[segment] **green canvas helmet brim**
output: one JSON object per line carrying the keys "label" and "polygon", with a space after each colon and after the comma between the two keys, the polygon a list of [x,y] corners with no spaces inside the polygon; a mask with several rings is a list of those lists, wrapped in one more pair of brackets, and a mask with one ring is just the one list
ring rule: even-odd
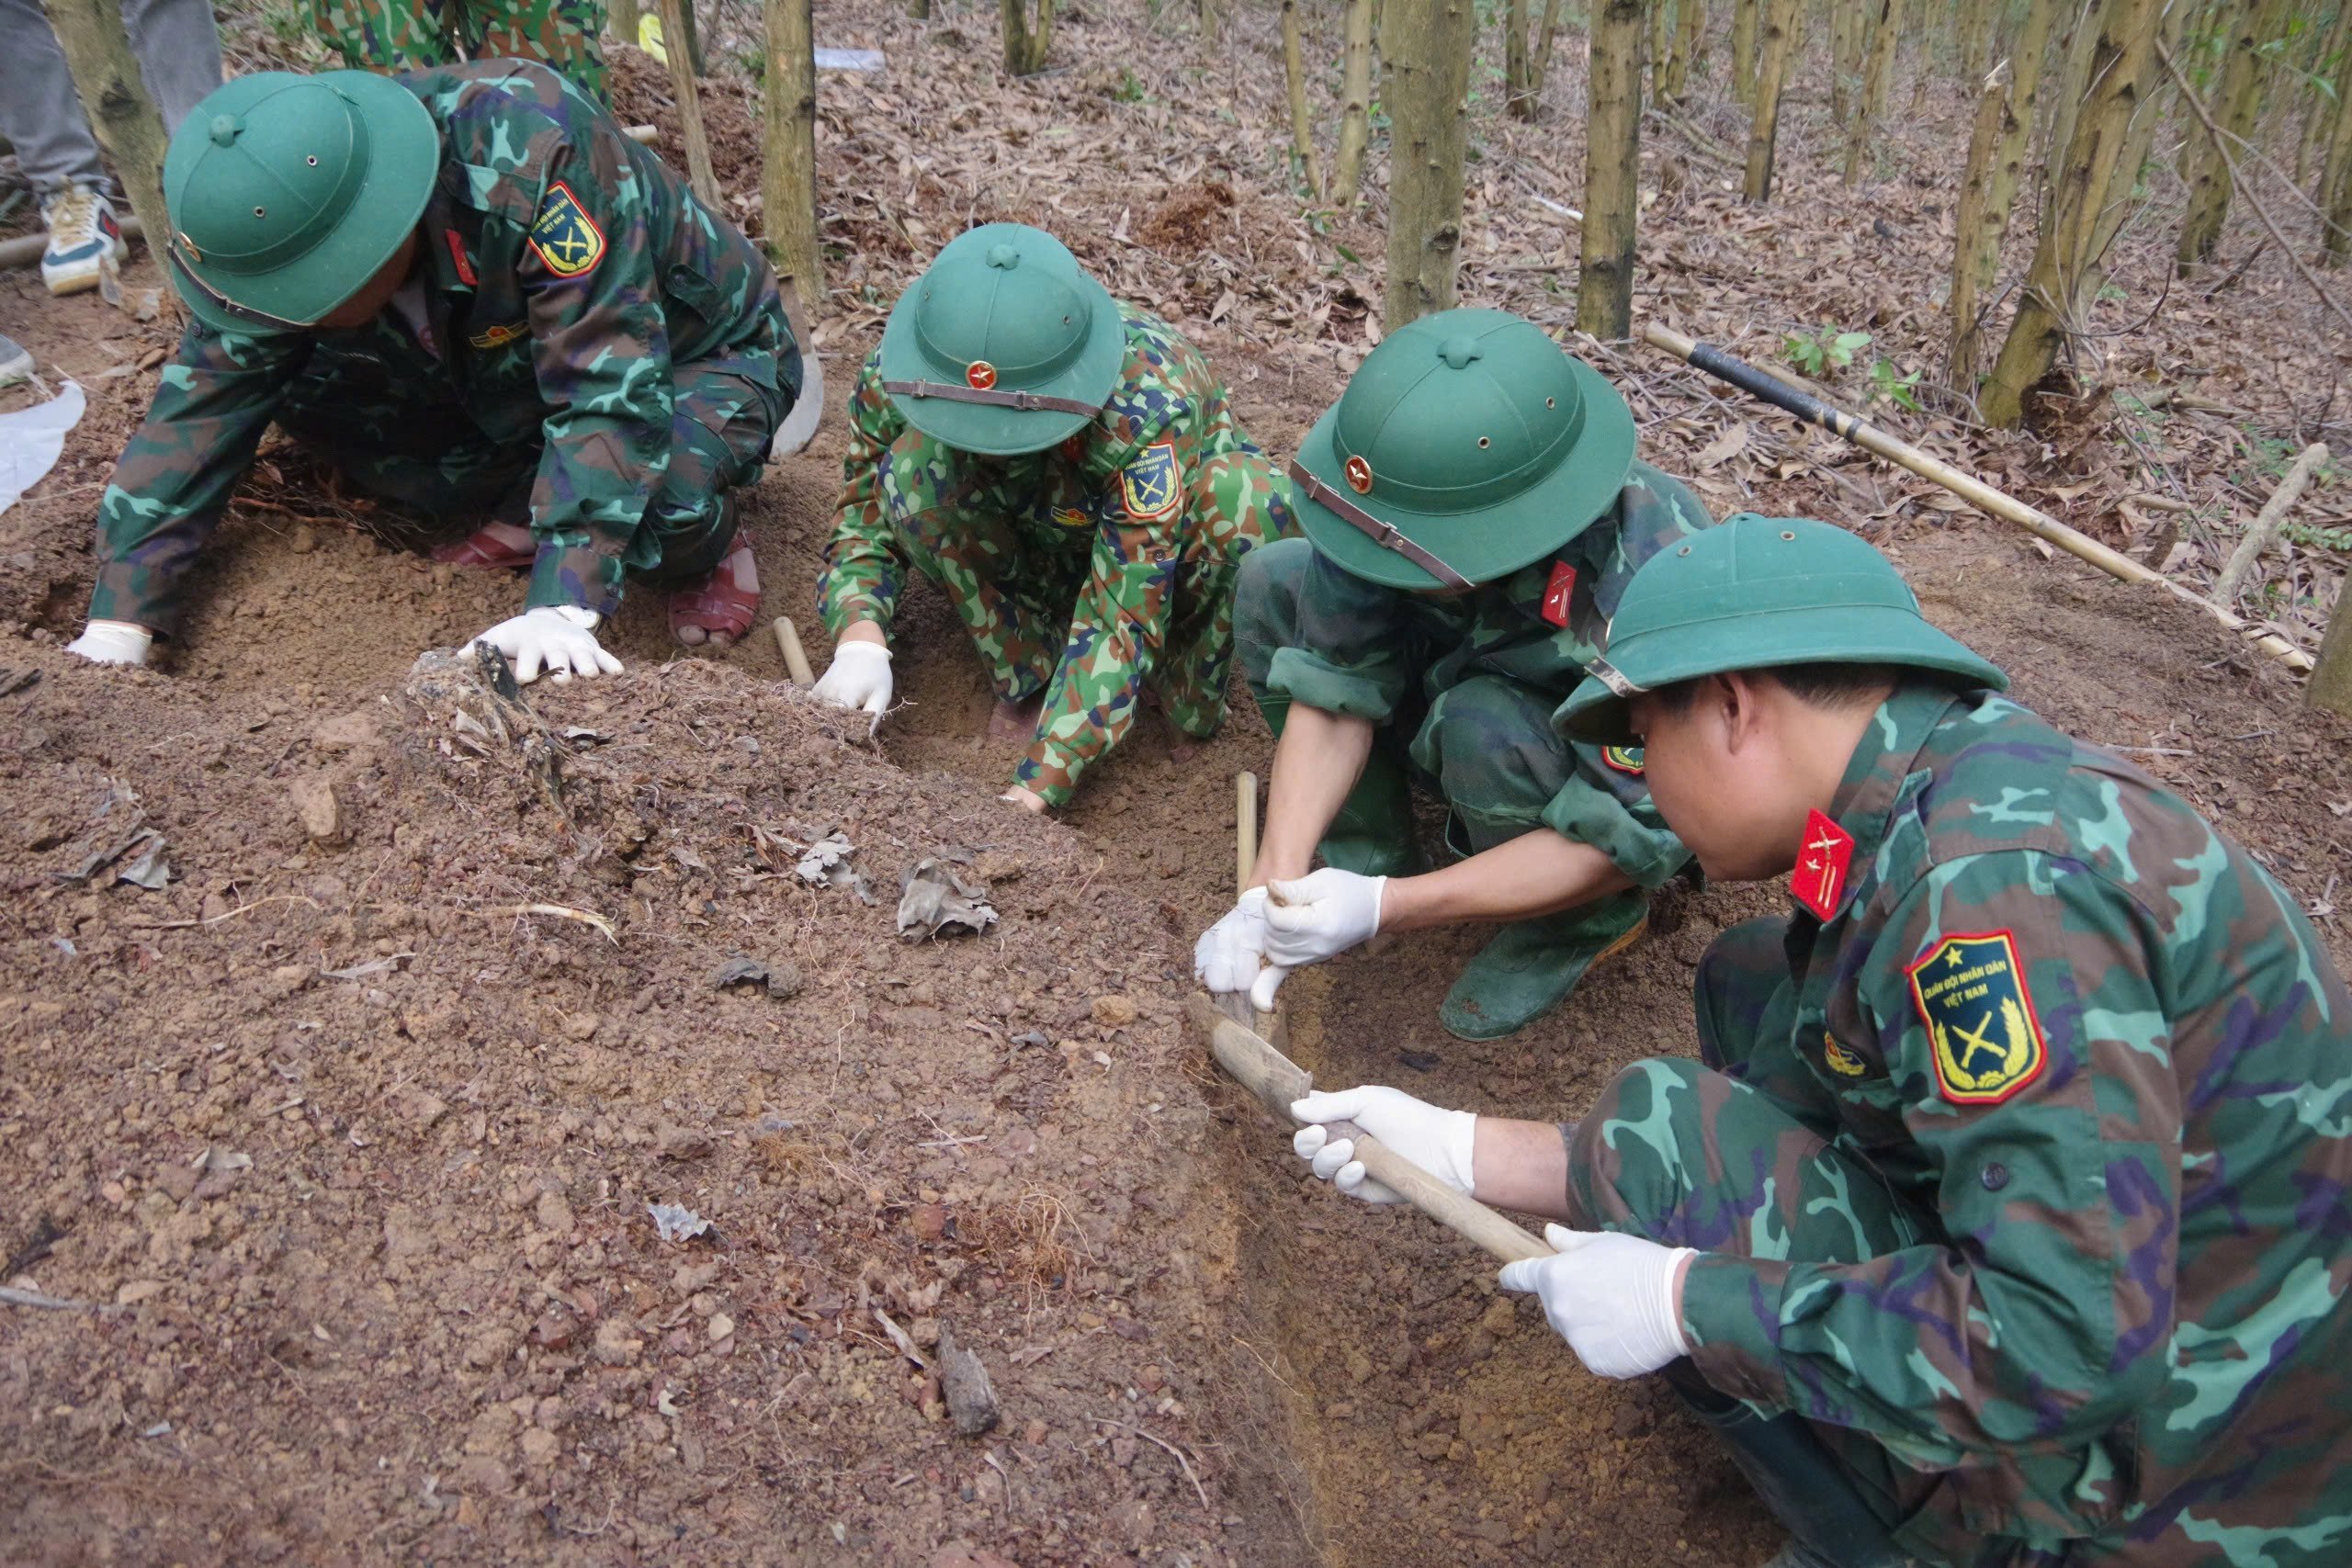
{"label": "green canvas helmet brim", "polygon": [[[1093,416],[1045,410],[1026,410],[891,394],[891,401],[912,427],[956,450],[983,456],[1012,457],[1044,451],[1093,423]],[[1087,338],[1080,353],[1061,376],[1024,389],[1041,394],[1101,404],[1117,388],[1126,355],[1123,314],[1114,298],[1080,267],[1069,280],[1091,303]],[[888,320],[881,346],[881,367],[884,379],[939,379],[943,370],[930,365],[918,345],[915,316],[922,281],[904,290]]]}
{"label": "green canvas helmet brim", "polygon": [[[334,71],[307,79],[333,86],[368,123],[370,157],[363,186],[341,220],[311,249],[287,265],[266,273],[235,274],[183,257],[198,280],[231,301],[295,323],[313,323],[351,299],[381,269],[415,229],[430,198],[440,164],[440,131],[422,102],[394,79],[359,71]],[[168,265],[164,268],[195,316],[217,329],[249,334],[270,332],[269,325],[221,308]],[[209,96],[183,121],[183,131],[209,123]],[[176,224],[184,178],[167,185],[167,207]]]}
{"label": "green canvas helmet brim", "polygon": [[[1485,584],[1553,554],[1587,529],[1616,502],[1632,467],[1638,434],[1630,408],[1605,378],[1565,352],[1577,381],[1588,422],[1572,449],[1542,481],[1508,500],[1478,510],[1442,513],[1419,513],[1385,503],[1370,509],[1471,581]],[[1314,547],[1351,574],[1379,585],[1419,592],[1442,586],[1429,571],[1376,542],[1329,510],[1301,495],[1297,514]],[[1351,493],[1333,439],[1339,409],[1328,409],[1301,444],[1298,462],[1341,495]]]}

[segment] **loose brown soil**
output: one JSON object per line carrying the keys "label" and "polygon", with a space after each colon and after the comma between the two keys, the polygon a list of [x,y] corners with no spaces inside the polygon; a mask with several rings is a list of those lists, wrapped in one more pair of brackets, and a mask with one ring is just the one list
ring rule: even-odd
{"label": "loose brown soil", "polygon": [[[1193,935],[1231,898],[1231,774],[1268,767],[1268,735],[1242,692],[1227,731],[1180,768],[1150,734],[1101,769],[1060,827],[997,806],[1011,761],[978,740],[989,697],[945,604],[917,585],[899,622],[901,700],[877,742],[792,694],[764,637],[716,661],[684,659],[641,594],[615,628],[625,678],[530,694],[517,745],[479,695],[407,694],[412,660],[511,614],[516,589],[386,548],[315,462],[272,447],[203,565],[193,617],[160,675],[97,672],[63,657],[90,584],[89,522],[116,451],[153,391],[160,333],[0,276],[0,326],[88,388],[93,408],[56,475],[0,523],[0,667],[41,677],[0,697],[0,1283],[101,1305],[91,1313],[0,1306],[0,1523],[12,1562],[1017,1562],[1753,1564],[1778,1538],[1710,1442],[1655,1386],[1594,1381],[1472,1252],[1413,1216],[1350,1207],[1301,1176],[1275,1123],[1219,1083],[1179,1025]],[[1066,8],[1063,75],[1004,83],[989,14],[947,6],[928,30],[864,1],[820,9],[821,41],[891,51],[884,76],[823,78],[820,185],[835,269],[816,328],[838,396],[905,279],[968,220],[1015,216],[1055,227],[1115,291],[1169,313],[1218,364],[1259,438],[1285,453],[1372,339],[1378,212],[1311,222],[1282,188],[1268,12],[1205,64],[1186,22]],[[1891,549],[1938,620],[2009,667],[2024,701],[2165,777],[2268,863],[2350,957],[2333,904],[2352,828],[2352,731],[2303,711],[2292,681],[2190,611],[2095,575],[1678,369],[1616,356],[1653,459],[1692,475],[1713,504],[1833,517]],[[1791,103],[1781,204],[1745,213],[1701,152],[1653,136],[1642,305],[1762,355],[1783,327],[1865,324],[1914,366],[1942,329],[1930,306],[1962,105],[1942,83],[1887,139],[1885,176],[1849,196],[1820,172],[1835,141],[1816,104]],[[1487,1046],[1451,1041],[1433,1010],[1478,932],[1407,937],[1292,980],[1292,1046],[1326,1084],[1390,1081],[1443,1103],[1566,1120],[1634,1056],[1690,1050],[1688,982],[1711,935],[1778,902],[1769,887],[1667,897],[1649,940],[1592,978],[1567,1012]],[[2116,539],[2144,541],[2127,496],[2176,486],[2194,499],[2175,568],[2208,571],[2260,485],[2235,425],[2186,418],[2053,424],[2049,448],[1912,416],[1905,429]],[[2208,390],[2255,408],[2265,436],[2330,427],[2328,336],[2301,325],[2275,254],[2219,300],[2177,302],[2141,336],[2098,346],[2120,377],[2210,355]],[[1562,322],[1574,279],[1530,194],[1575,200],[1582,85],[1565,65],[1545,120],[1523,127],[1480,115],[1464,298]],[[777,463],[749,505],[769,598],[826,655],[808,605],[843,445],[837,416],[809,454]],[[1003,919],[983,937],[901,943],[890,918],[900,872],[945,849],[968,851]],[[942,1325],[983,1358],[1004,1409],[995,1431],[957,1437],[930,1371]],[[170,886],[63,880],[137,821],[164,835]],[[717,84],[718,162],[739,212],[752,209],[756,96]],[[801,882],[792,848],[837,825],[880,903]],[[2294,550],[2263,604],[2288,620],[2323,611],[2337,564]],[[711,984],[735,953],[798,973],[788,999]],[[624,113],[673,132],[659,76],[623,54]],[[704,1239],[662,1241],[645,1204],[682,1202],[713,1222]],[[1731,140],[1737,112],[1702,100],[1690,118]]]}

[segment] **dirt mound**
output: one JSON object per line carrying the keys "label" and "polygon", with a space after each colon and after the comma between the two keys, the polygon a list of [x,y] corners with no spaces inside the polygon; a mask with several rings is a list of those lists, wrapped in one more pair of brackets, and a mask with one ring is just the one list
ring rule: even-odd
{"label": "dirt mound", "polygon": [[[799,696],[694,660],[521,700],[494,696],[464,664],[322,721],[277,701],[203,703],[158,676],[100,673],[19,641],[0,660],[40,680],[0,698],[7,995],[0,999],[0,1131],[20,1183],[0,1209],[11,1282],[100,1309],[10,1313],[0,1346],[0,1398],[21,1420],[1,1472],[17,1561],[512,1560],[571,1545],[595,1560],[652,1549],[666,1562],[743,1562],[748,1542],[789,1562],[959,1562],[958,1544],[1038,1562],[1277,1561],[1221,1522],[1261,1486],[1244,1461],[1257,1412],[1216,1388],[1222,1351],[1205,1331],[1225,1265],[1195,1249],[1225,1205],[1198,1178],[1206,1116],[1165,976],[1181,972],[1170,918],[1109,883],[1077,833],[1017,818],[949,781],[900,773]],[[899,940],[899,873],[944,853],[1001,915],[981,939]],[[948,1329],[990,1373],[1003,1420],[980,1438],[956,1436],[933,1363]],[[802,876],[802,852],[837,829],[872,897]],[[648,1204],[681,1204],[710,1223],[697,1238],[664,1240]],[[119,875],[159,834],[171,881],[152,891]],[[731,954],[763,964],[768,982],[715,983]]]}

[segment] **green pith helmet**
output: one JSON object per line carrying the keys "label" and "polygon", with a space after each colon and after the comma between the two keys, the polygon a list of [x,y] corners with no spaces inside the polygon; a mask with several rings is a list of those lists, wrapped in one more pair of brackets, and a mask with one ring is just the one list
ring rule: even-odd
{"label": "green pith helmet", "polygon": [[1125,333],[1117,304],[1059,242],[1038,229],[1014,224],[989,224],[969,231],[950,243],[892,310],[879,352],[884,386],[905,418],[920,431],[962,452],[1010,457],[1046,449],[1091,423],[1117,384],[1125,356]]}
{"label": "green pith helmet", "polygon": [[1423,317],[1400,329],[1374,349],[1304,441],[1291,471],[1303,491],[1302,523],[1316,548],[1353,575],[1383,585],[1421,591],[1488,582],[1552,554],[1589,526],[1618,499],[1636,442],[1634,420],[1624,401],[1599,374],[1566,353],[1533,323],[1501,310],[1461,309]]}
{"label": "green pith helmet", "polygon": [[213,326],[243,332],[301,330],[328,314],[365,286],[414,229],[432,190],[439,162],[439,131],[421,102],[396,81],[366,72],[345,70],[308,75],[269,71],[237,78],[209,94],[187,116],[169,142],[162,176],[172,227],[166,271],[195,314]]}
{"label": "green pith helmet", "polygon": [[1653,558],[1641,567],[1625,589],[1611,625],[1605,656],[1555,715],[1555,727],[1574,739],[1607,743],[1632,740],[1626,697],[1703,675],[1808,663],[1859,662],[1910,667],[1955,676],[1971,685],[2007,689],[2004,671],[1923,619],[1916,598],[1891,561],[1862,539],[1826,523],[1741,513]]}

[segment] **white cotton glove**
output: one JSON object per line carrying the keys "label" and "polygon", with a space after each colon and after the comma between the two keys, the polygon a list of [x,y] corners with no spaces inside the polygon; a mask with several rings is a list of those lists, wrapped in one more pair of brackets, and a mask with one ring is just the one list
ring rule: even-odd
{"label": "white cotton glove", "polygon": [[1354,1159],[1353,1139],[1330,1139],[1325,1123],[1347,1121],[1458,1192],[1474,1196],[1473,1167],[1476,1116],[1471,1112],[1442,1109],[1390,1087],[1361,1086],[1341,1092],[1313,1092],[1291,1103],[1291,1114],[1306,1123],[1293,1137],[1295,1153],[1308,1160],[1317,1178],[1332,1181],[1339,1190],[1366,1202],[1385,1204],[1404,1201],[1390,1188],[1367,1177],[1363,1165]]}
{"label": "white cotton glove", "polygon": [[1195,976],[1211,993],[1225,994],[1250,990],[1261,976],[1266,936],[1266,889],[1261,886],[1243,891],[1233,908],[1200,936],[1195,946]]}
{"label": "white cotton glove", "polygon": [[813,688],[816,698],[832,706],[865,711],[877,723],[889,705],[894,687],[891,653],[886,647],[866,641],[843,641],[838,644],[831,662]]}
{"label": "white cotton glove", "polygon": [[555,683],[566,683],[574,674],[592,678],[601,673],[621,673],[624,668],[620,660],[599,645],[593,632],[602,618],[597,612],[571,606],[542,606],[501,623],[473,639],[473,644],[487,644],[498,649],[510,661],[517,683],[528,684],[544,671]]}
{"label": "white cotton glove", "polygon": [[1669,1247],[1642,1237],[1611,1232],[1574,1232],[1557,1224],[1546,1224],[1545,1240],[1557,1250],[1553,1257],[1508,1263],[1500,1271],[1498,1283],[1504,1291],[1537,1293],[1552,1328],[1565,1338],[1589,1371],[1603,1378],[1624,1379],[1652,1372],[1690,1353],[1676,1306],[1675,1276],[1682,1259],[1694,1255],[1691,1248]]}
{"label": "white cotton glove", "polygon": [[94,618],[87,623],[82,635],[65,647],[67,651],[100,665],[145,666],[152,645],[153,636],[145,627],[130,623]]}
{"label": "white cotton glove", "polygon": [[1371,877],[1327,867],[1297,880],[1271,882],[1266,915],[1269,961],[1287,968],[1327,960],[1365,941],[1378,931],[1386,876]]}

